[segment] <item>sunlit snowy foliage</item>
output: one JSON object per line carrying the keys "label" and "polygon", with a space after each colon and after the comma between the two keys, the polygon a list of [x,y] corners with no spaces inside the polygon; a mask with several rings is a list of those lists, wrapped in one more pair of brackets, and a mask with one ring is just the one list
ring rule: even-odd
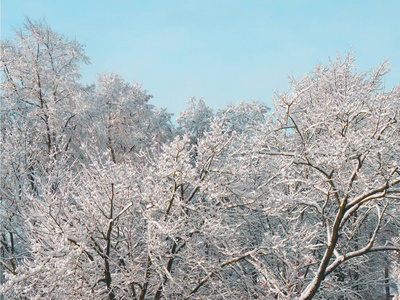
{"label": "sunlit snowy foliage", "polygon": [[287,92],[275,94],[272,109],[258,101],[235,103],[215,113],[202,99],[191,98],[187,109],[178,116],[176,128],[169,113],[150,104],[151,95],[137,83],[129,83],[114,73],[100,74],[95,85],[83,86],[79,81],[79,68],[89,61],[81,44],[56,33],[45,23],[29,21],[15,33],[14,39],[1,41],[1,68],[0,243],[1,291],[6,299],[311,299],[385,299],[396,292],[399,279],[400,122],[400,91],[398,87],[385,91],[382,80],[389,69],[386,62],[366,73],[356,70],[353,52],[336,58],[326,65],[319,65],[301,79],[291,78]]}

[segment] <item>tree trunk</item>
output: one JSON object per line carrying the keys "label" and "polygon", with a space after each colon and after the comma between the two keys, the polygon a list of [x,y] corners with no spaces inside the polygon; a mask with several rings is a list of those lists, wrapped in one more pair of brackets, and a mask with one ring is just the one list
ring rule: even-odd
{"label": "tree trunk", "polygon": [[385,266],[384,273],[385,271],[385,286],[386,296],[386,300],[390,300],[391,298],[390,292],[389,277],[389,270],[388,266]]}

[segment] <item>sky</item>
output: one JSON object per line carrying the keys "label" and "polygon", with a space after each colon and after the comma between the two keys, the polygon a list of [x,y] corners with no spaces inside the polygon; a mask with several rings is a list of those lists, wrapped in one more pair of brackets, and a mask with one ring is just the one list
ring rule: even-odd
{"label": "sky", "polygon": [[400,82],[400,0],[375,1],[365,0],[338,0],[334,1],[288,0],[263,1],[247,0],[157,0],[112,0],[1,0],[1,39],[10,38],[13,34],[13,28],[19,28],[27,17],[33,20],[45,19],[53,30],[86,45],[86,52],[92,63],[82,69],[82,82],[89,84],[95,82],[97,74],[111,71],[119,74],[128,82],[139,82],[153,97],[151,103],[159,107],[165,107],[177,117],[187,106],[190,96],[203,97],[206,104],[216,110],[223,108],[230,102],[258,100],[272,106],[273,90],[284,91],[288,89],[288,75],[298,78],[309,72],[319,63],[327,64],[330,58],[334,59],[337,53],[344,54],[351,50],[355,52],[358,70],[367,71],[388,58],[393,70],[386,76],[385,84],[389,88]]}

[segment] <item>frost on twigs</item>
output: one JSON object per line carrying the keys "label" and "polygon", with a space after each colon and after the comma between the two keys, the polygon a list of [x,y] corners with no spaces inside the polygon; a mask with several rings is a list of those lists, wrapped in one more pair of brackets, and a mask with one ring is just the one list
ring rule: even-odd
{"label": "frost on twigs", "polygon": [[78,82],[80,64],[89,62],[80,44],[55,33],[43,22],[28,22],[12,41],[2,41],[2,94],[0,160],[0,250],[1,292],[9,299],[309,299],[380,299],[396,288],[398,280],[400,172],[399,168],[399,87],[385,92],[381,81],[389,69],[386,62],[366,74],[356,71],[352,53],[331,61],[328,66],[318,65],[313,72],[299,79],[291,79],[288,92],[275,94],[273,111],[258,101],[235,103],[215,113],[200,99],[192,98],[187,109],[179,115],[176,129],[169,113],[150,104],[151,96],[137,83],[126,83],[117,73],[100,74],[95,85],[83,86]]}

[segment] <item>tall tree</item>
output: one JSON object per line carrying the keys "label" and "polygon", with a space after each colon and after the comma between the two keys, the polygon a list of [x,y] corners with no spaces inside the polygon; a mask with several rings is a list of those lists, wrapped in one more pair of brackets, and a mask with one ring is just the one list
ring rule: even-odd
{"label": "tall tree", "polygon": [[[350,54],[342,58],[340,56],[327,67],[318,65],[313,72],[298,80],[292,80],[290,92],[276,95],[274,121],[266,131],[263,140],[263,149],[259,151],[265,158],[274,162],[278,176],[272,180],[274,188],[267,196],[280,204],[289,212],[284,227],[290,226],[299,232],[307,228],[307,238],[296,252],[300,253],[300,257],[294,266],[302,271],[303,276],[294,276],[298,282],[292,281],[301,293],[300,299],[311,299],[321,290],[327,290],[336,285],[347,285],[356,276],[360,276],[361,272],[353,273],[353,278],[342,274],[341,268],[359,262],[356,258],[375,252],[384,253],[389,250],[398,250],[399,246],[391,228],[398,226],[396,217],[398,209],[400,175],[399,168],[399,87],[384,92],[382,78],[388,71],[386,62],[367,73],[360,73],[354,68],[354,56]],[[329,281],[336,273],[337,282]],[[356,288],[355,293],[362,295]]]}
{"label": "tall tree", "polygon": [[[1,240],[3,255],[1,262],[4,268],[14,274],[17,272],[18,260],[27,254],[24,234],[21,229],[22,222],[21,213],[32,195],[38,196],[41,192],[41,184],[46,182],[53,166],[70,148],[76,126],[75,118],[79,113],[79,99],[76,95],[80,88],[78,71],[81,65],[89,62],[83,50],[83,46],[56,33],[44,22],[33,22],[27,19],[23,28],[15,31],[15,36],[13,40],[1,40],[1,69],[2,73],[1,88],[2,93],[1,104],[1,174],[0,185]],[[53,182],[53,190],[58,183]]]}

